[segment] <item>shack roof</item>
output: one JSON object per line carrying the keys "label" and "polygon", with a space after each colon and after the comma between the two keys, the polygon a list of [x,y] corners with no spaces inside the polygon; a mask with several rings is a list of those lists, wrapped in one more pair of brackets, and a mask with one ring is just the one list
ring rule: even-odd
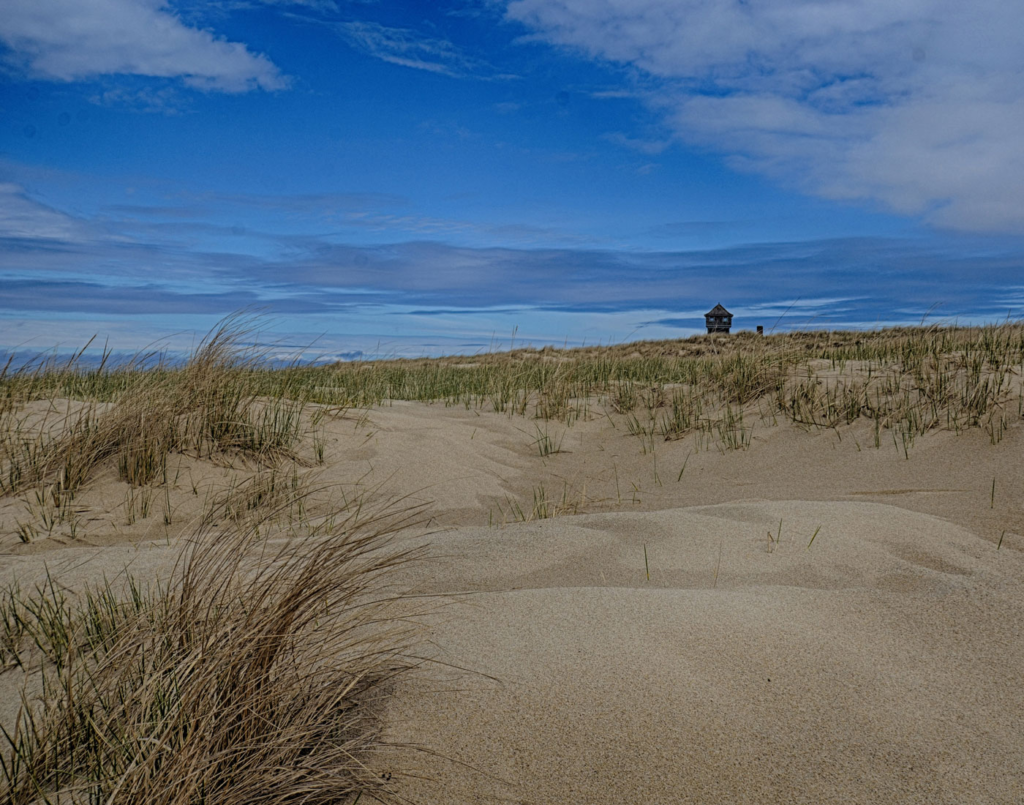
{"label": "shack roof", "polygon": [[705,316],[730,316],[734,315],[727,311],[721,304],[717,304],[712,310],[705,314]]}

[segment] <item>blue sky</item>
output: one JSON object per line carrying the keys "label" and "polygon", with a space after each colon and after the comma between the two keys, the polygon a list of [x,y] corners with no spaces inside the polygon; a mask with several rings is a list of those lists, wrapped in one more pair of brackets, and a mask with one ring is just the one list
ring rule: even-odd
{"label": "blue sky", "polygon": [[116,349],[185,348],[221,317],[243,307],[267,311],[268,338],[326,356],[469,353],[519,342],[573,344],[687,336],[700,330],[703,312],[719,301],[734,311],[739,328],[848,328],[934,321],[987,322],[1024,314],[1024,92],[1024,6],[1015,0],[827,0],[463,0],[401,3],[334,0],[5,0],[0,20],[0,348],[72,348],[96,334]]}

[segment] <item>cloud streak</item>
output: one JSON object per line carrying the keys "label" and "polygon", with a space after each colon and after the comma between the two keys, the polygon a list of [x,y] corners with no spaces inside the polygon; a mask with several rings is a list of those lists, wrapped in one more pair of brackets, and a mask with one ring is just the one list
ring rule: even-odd
{"label": "cloud streak", "polygon": [[[73,216],[35,200],[17,184],[0,185],[0,322],[20,322],[13,330],[0,327],[0,346],[34,333],[36,344],[53,338],[53,321],[104,332],[144,317],[148,323],[164,315],[179,330],[183,320],[214,319],[241,308],[262,308],[287,319],[294,333],[334,333],[337,348],[372,348],[381,337],[396,334],[404,354],[472,349],[475,341],[520,325],[521,335],[543,340],[666,337],[698,329],[704,311],[719,301],[738,314],[737,326],[770,325],[785,313],[784,327],[859,327],[916,322],[938,304],[931,318],[988,321],[1024,313],[1021,271],[1024,259],[1024,240],[952,236],[926,239],[854,238],[757,244],[689,251],[582,248],[468,247],[426,239],[373,245],[338,242],[336,235],[273,234],[253,225],[241,230],[188,219],[207,203],[223,204],[227,196],[189,197],[185,207],[120,205],[96,219]],[[377,197],[355,194],[236,197],[234,202],[285,215],[328,203],[349,208]],[[670,228],[733,226],[728,222],[674,222]],[[135,346],[142,346],[160,334],[138,328]]]}
{"label": "cloud streak", "polygon": [[368,55],[386,62],[410,68],[456,77],[479,74],[482,65],[465,54],[447,40],[427,37],[409,29],[390,27],[368,21],[352,21],[337,24],[337,30],[350,45]]}
{"label": "cloud streak", "polygon": [[633,66],[662,82],[648,100],[682,140],[727,154],[735,167],[760,172],[823,197],[874,202],[903,214],[920,215],[940,227],[973,231],[1024,232],[1024,50],[1019,47],[1019,31],[1024,29],[1024,6],[1014,0],[982,0],[968,5],[952,0],[873,0],[760,2],[693,0],[511,0],[506,17],[530,28],[532,38],[570,49],[586,57]]}
{"label": "cloud streak", "polygon": [[201,240],[210,225],[179,220],[165,230],[158,225],[141,230],[149,239],[140,241],[86,220],[59,218],[52,226],[46,219],[36,238],[20,230],[0,238],[7,267],[2,305],[9,310],[89,311],[119,315],[133,305],[141,312],[167,305],[186,311],[188,299],[194,299],[198,310],[230,310],[255,303],[299,314],[384,305],[407,308],[480,310],[510,308],[582,313],[685,309],[719,301],[732,305],[756,306],[782,299],[857,298],[840,310],[821,312],[821,321],[846,320],[863,323],[904,321],[906,311],[923,311],[939,302],[947,315],[991,316],[1004,314],[1019,284],[1024,245],[1015,241],[979,249],[969,238],[934,242],[873,238],[855,238],[751,245],[700,251],[635,251],[553,248],[473,248],[429,241],[368,245],[341,244],[320,237],[259,235],[271,248],[261,253],[224,247],[216,250],[188,246],[191,239]]}
{"label": "cloud streak", "polygon": [[88,238],[90,233],[87,227],[80,221],[60,211],[31,199],[20,185],[8,182],[0,182],[0,238],[9,240],[22,239],[42,241],[68,242]]}
{"label": "cloud streak", "polygon": [[226,41],[209,31],[186,26],[162,0],[7,0],[0,16],[0,41],[10,49],[7,58],[38,78],[69,82],[109,75],[128,75],[179,79],[189,86],[202,90],[236,93],[255,89],[276,90],[288,87],[288,81],[265,55],[253,53],[242,43]]}

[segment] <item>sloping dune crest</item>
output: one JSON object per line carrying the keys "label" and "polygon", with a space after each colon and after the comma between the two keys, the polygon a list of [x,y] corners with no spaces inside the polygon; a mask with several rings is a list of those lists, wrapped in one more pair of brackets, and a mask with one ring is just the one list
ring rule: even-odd
{"label": "sloping dune crest", "polygon": [[448,758],[400,751],[395,768],[417,766],[426,779],[399,780],[399,791],[417,802],[701,802],[1010,803],[1022,796],[1024,669],[1020,640],[1024,563],[1017,551],[994,551],[992,544],[943,520],[881,504],[753,501],[637,514],[600,514],[491,529],[464,529],[433,537],[438,552],[421,590],[454,596],[433,623],[433,666],[400,689],[391,710],[391,738],[423,745]]}

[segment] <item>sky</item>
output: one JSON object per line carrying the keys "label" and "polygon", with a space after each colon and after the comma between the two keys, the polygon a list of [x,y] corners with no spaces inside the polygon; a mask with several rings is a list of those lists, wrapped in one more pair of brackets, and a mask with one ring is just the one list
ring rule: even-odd
{"label": "sky", "polygon": [[704,313],[719,302],[734,313],[736,329],[847,329],[926,323],[994,323],[1024,316],[1024,4],[1017,0],[423,0],[0,0],[0,350],[74,349],[92,337],[116,350],[186,349],[227,314],[250,310],[283,358],[298,351],[317,359],[478,353],[515,344],[574,345],[685,337],[701,331]]}

